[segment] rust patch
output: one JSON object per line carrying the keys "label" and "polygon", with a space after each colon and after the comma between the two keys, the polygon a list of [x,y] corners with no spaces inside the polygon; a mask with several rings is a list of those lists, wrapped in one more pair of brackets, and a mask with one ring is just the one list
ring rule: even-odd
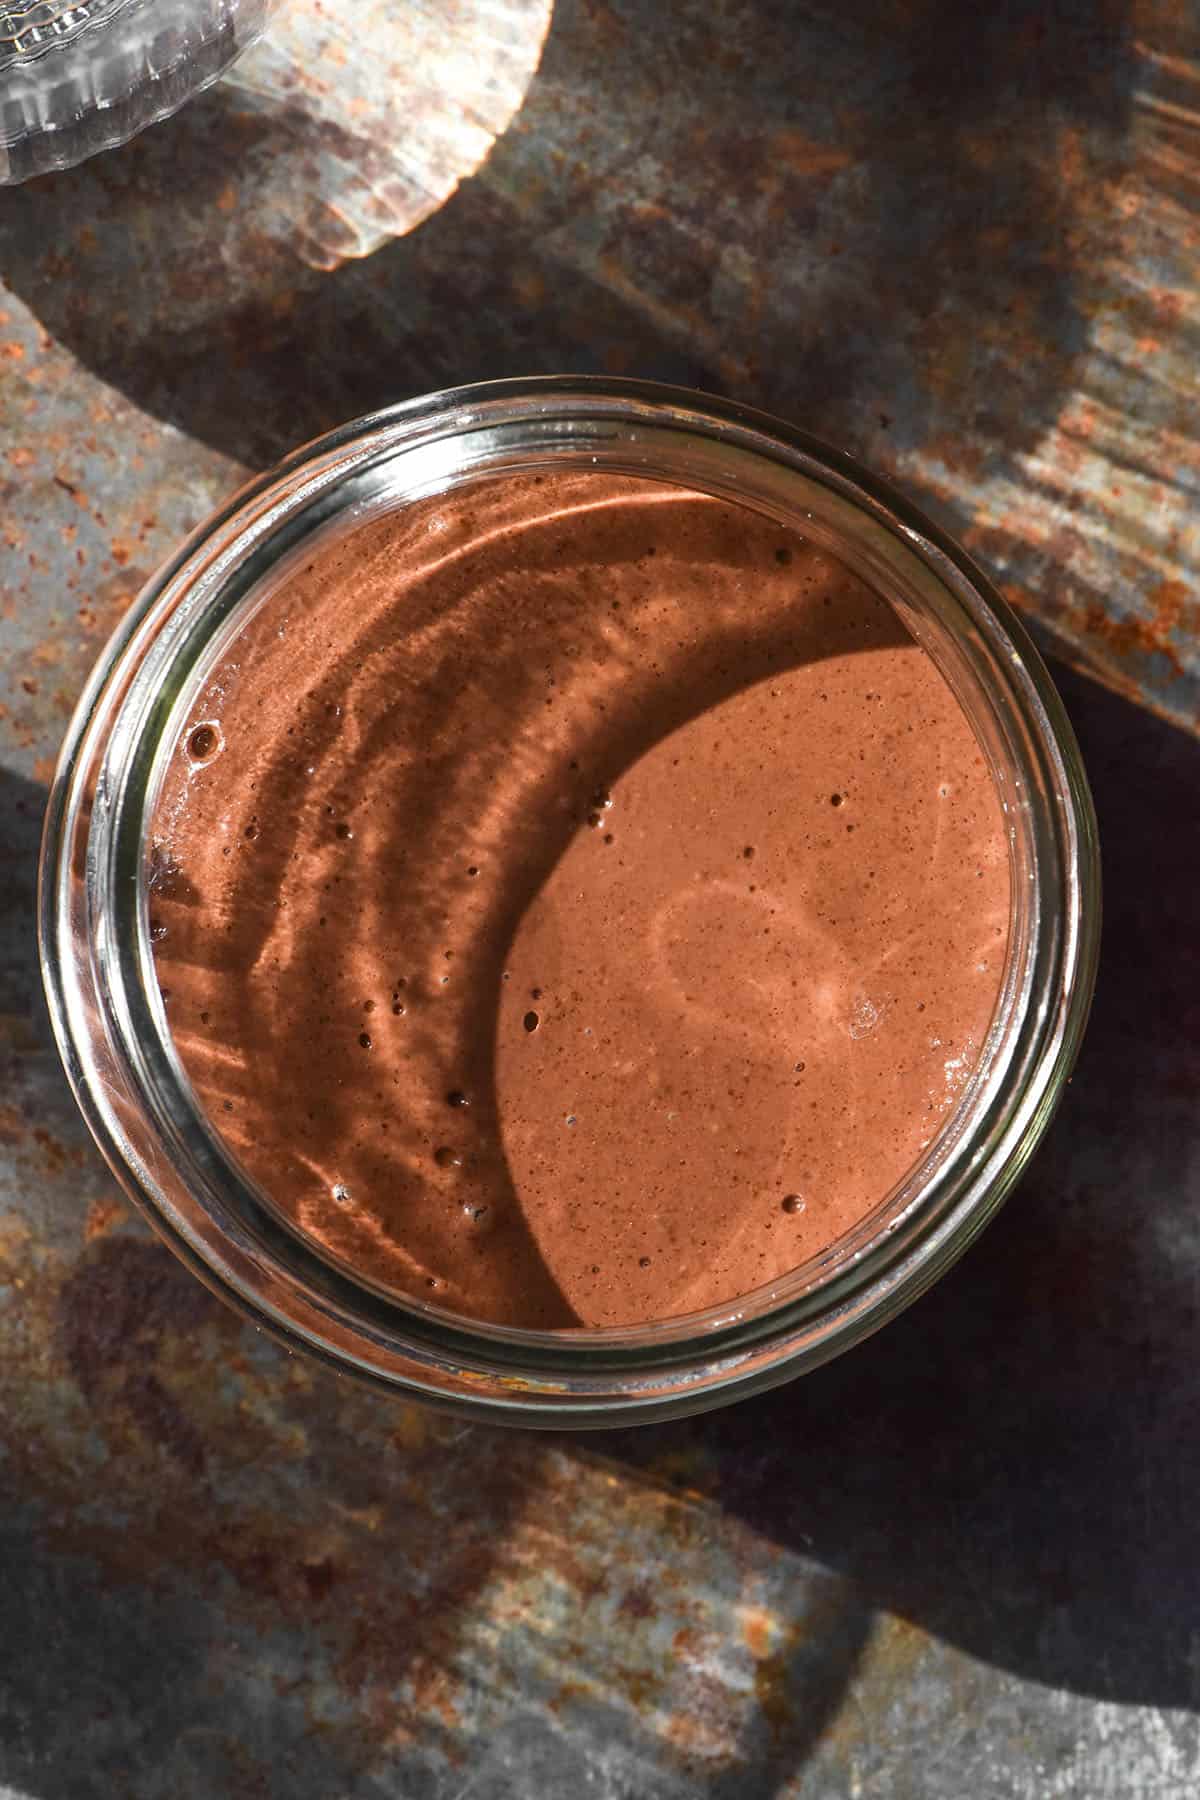
{"label": "rust patch", "polygon": [[154,1368],[165,1338],[192,1329],[223,1311],[216,1300],[160,1246],[125,1237],[102,1237],[63,1285],[58,1304],[58,1335],[68,1366],[86,1399],[97,1410],[125,1414],[152,1443],[164,1449],[190,1473],[200,1474],[206,1458],[200,1434]]}
{"label": "rust patch", "polygon": [[1163,636],[1175,630],[1189,636],[1200,633],[1200,601],[1192,599],[1190,590],[1186,583],[1177,579],[1164,579],[1149,595],[1150,604],[1154,610],[1153,630]]}
{"label": "rust patch", "polygon": [[803,1634],[797,1626],[791,1626],[786,1631],[778,1648],[757,1660],[754,1673],[754,1690],[759,1709],[773,1737],[778,1740],[793,1734],[800,1723],[790,1693],[790,1667],[792,1658]]}
{"label": "rust patch", "polygon": [[45,1128],[35,1126],[30,1135],[41,1151],[47,1171],[52,1175],[57,1175],[69,1167],[82,1167],[88,1160],[88,1152],[76,1146],[64,1146]]}
{"label": "rust patch", "polygon": [[651,1619],[656,1616],[657,1609],[651,1591],[646,1583],[638,1583],[626,1590],[619,1604],[618,1611],[621,1615],[631,1620],[640,1621]]}
{"label": "rust patch", "polygon": [[832,175],[851,165],[853,158],[850,150],[831,144],[823,144],[812,139],[796,128],[786,127],[777,130],[770,135],[767,156],[798,177],[819,177]]}
{"label": "rust patch", "polygon": [[1182,583],[1167,581],[1155,593],[1161,596],[1163,589],[1171,590],[1164,605],[1160,600],[1151,619],[1133,615],[1117,618],[1110,616],[1100,604],[1094,603],[1085,608],[1084,621],[1087,634],[1102,643],[1116,656],[1123,659],[1138,656],[1162,656],[1169,665],[1172,679],[1185,676],[1186,670],[1178,652],[1168,635],[1184,602],[1177,599],[1174,591],[1182,588]]}
{"label": "rust patch", "polygon": [[418,1406],[403,1404],[400,1408],[392,1436],[393,1443],[398,1449],[406,1451],[419,1451],[427,1446],[431,1433],[431,1416]]}
{"label": "rust patch", "polygon": [[89,1206],[84,1227],[84,1240],[89,1243],[105,1235],[116,1225],[128,1217],[128,1208],[122,1199],[114,1195],[93,1201]]}
{"label": "rust patch", "polygon": [[766,1657],[769,1653],[773,1630],[773,1622],[769,1613],[760,1607],[746,1608],[742,1622],[742,1635],[747,1648],[756,1661]]}
{"label": "rust patch", "polygon": [[717,1465],[709,1447],[701,1441],[690,1441],[656,1456],[647,1467],[646,1473],[671,1490],[687,1497],[706,1499],[715,1493],[720,1478]]}

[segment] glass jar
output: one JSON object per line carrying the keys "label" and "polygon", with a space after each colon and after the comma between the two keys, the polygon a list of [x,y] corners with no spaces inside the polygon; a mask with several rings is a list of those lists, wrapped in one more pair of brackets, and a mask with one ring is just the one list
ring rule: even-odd
{"label": "glass jar", "polygon": [[[1070,1072],[1087,1016],[1098,950],[1099,880],[1095,818],[1073,734],[1046,671],[1021,626],[965,555],[884,482],[799,431],[726,402],[647,384],[559,377],[461,388],[396,406],[330,433],[252,483],[202,526],[143,592],[101,658],[74,715],[50,798],[41,871],[40,924],[43,963],[54,1028],[78,1102],[118,1178],[169,1244],[208,1285],[287,1343],[385,1387],[492,1420],[546,1426],[623,1424],[700,1409],[770,1386],[826,1360],[885,1323],[944,1272],[996,1211],[1043,1133]],[[147,831],[164,768],[201,688],[287,560],[366,518],[483,476],[569,467],[657,478],[754,506],[833,553],[886,598],[950,683],[992,768],[1009,831],[1012,897],[1008,959],[996,1015],[978,1067],[949,1120],[919,1163],[861,1226],[782,1280],[709,1312],[637,1327],[534,1332],[465,1321],[421,1301],[396,1299],[354,1279],[284,1224],[202,1115],[175,1053],[156,980],[148,917]]]}
{"label": "glass jar", "polygon": [[260,33],[276,0],[0,0],[0,186],[74,164],[102,150],[122,144],[148,125],[173,113],[189,98],[218,78]]}

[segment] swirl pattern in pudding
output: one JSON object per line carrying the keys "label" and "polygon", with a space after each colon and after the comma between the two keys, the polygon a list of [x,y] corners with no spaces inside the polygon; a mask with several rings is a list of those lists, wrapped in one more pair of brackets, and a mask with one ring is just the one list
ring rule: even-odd
{"label": "swirl pattern in pudding", "polygon": [[754,510],[674,486],[586,471],[484,479],[355,525],[284,569],[192,708],[156,801],[151,833],[151,931],[167,1017],[185,1071],[207,1116],[283,1218],[327,1254],[377,1285],[471,1318],[528,1328],[635,1325],[736,1301],[830,1246],[875,1211],[940,1131],[976,1065],[1001,991],[1011,907],[1007,835],[994,781],[967,719],[936,667],[881,598],[835,560]]}

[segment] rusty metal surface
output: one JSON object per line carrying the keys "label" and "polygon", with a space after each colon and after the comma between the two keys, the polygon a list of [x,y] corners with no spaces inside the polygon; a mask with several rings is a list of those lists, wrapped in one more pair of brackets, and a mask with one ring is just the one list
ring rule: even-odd
{"label": "rusty metal surface", "polygon": [[[1023,0],[977,9],[949,0],[433,0],[360,9],[373,35],[338,39],[319,0],[295,0],[287,31],[172,121],[116,155],[0,198],[0,1681],[0,1794],[51,1800],[563,1795],[1028,1800],[1183,1800],[1200,1790],[1200,981],[1199,680],[1200,19],[1191,0]],[[1108,686],[1059,670],[1095,781],[1108,873],[1106,952],[1092,1030],[1065,1108],[1015,1200],[962,1266],[903,1320],[835,1366],[760,1402],[652,1432],[561,1443],[455,1425],[380,1400],[286,1356],[213,1303],[129,1215],[90,1148],[59,1073],[39,1002],[31,893],[41,806],[64,720],[96,650],[145,575],[247,468],[368,405],[463,378],[560,368],[640,373],[724,390],[784,412],[897,477],[974,549],[1053,648]]]}

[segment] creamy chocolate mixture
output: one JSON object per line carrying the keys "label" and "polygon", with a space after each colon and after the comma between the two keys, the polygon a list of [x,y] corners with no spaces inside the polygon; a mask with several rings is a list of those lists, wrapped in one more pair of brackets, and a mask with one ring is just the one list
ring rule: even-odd
{"label": "creamy chocolate mixture", "polygon": [[264,605],[196,705],[168,772],[152,827],[151,925],[168,1018],[185,1068],[210,1119],[283,1216],[323,1249],[373,1281],[474,1318],[528,1327],[634,1324],[733,1301],[816,1254],[873,1212],[936,1135],[976,1064],[997,999],[1006,950],[1011,876],[995,787],[967,721],[941,676],[882,601],[835,561],[751,510],[664,485],[585,472],[489,480],[360,526],[296,566]]}

